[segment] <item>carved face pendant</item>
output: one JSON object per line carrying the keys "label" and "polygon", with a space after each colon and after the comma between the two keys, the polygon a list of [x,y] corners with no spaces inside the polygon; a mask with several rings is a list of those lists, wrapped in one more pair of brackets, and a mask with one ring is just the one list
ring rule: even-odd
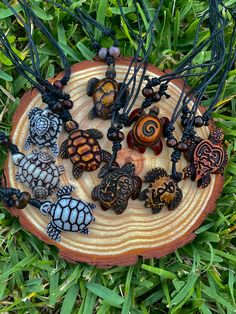
{"label": "carved face pendant", "polygon": [[18,166],[18,171],[16,175],[16,180],[22,183],[31,189],[33,194],[35,198],[40,199],[45,199],[53,193],[54,189],[59,187],[60,176],[64,171],[64,166],[55,166],[55,161],[48,153],[35,150],[27,156],[19,152],[12,155],[13,161],[16,166]]}
{"label": "carved face pendant", "polygon": [[59,150],[58,146],[56,142],[57,138],[61,131],[62,127],[62,122],[59,116],[51,111],[50,109],[42,109],[35,107],[30,111],[28,116],[30,121],[29,134],[26,140],[25,145],[25,149],[27,149],[33,144],[38,146],[39,148],[48,147],[50,148],[54,155],[58,155]]}
{"label": "carved face pendant", "polygon": [[64,159],[70,158],[73,165],[73,176],[77,179],[81,177],[84,171],[93,171],[99,168],[101,162],[105,162],[110,161],[111,155],[108,151],[102,150],[97,140],[102,138],[103,134],[99,131],[95,129],[80,130],[78,124],[74,121],[68,121],[67,124],[66,129],[69,135],[68,139],[63,142],[61,146],[59,156]]}
{"label": "carved face pendant", "polygon": [[157,107],[153,107],[147,115],[144,110],[143,113],[140,113],[139,109],[135,109],[130,115],[128,125],[135,123],[132,129],[129,133],[127,137],[127,141],[129,148],[136,150],[141,153],[145,153],[147,147],[148,148],[152,149],[155,154],[158,155],[161,153],[163,146],[162,139],[161,141],[163,127],[169,122],[167,117],[158,118],[159,110]]}
{"label": "carved face pendant", "polygon": [[123,213],[127,206],[130,198],[134,200],[139,196],[142,184],[142,181],[140,177],[134,175],[135,169],[135,165],[129,162],[125,164],[121,167],[117,163],[113,163],[111,169],[106,165],[100,170],[99,174],[99,178],[103,178],[102,179],[101,183],[93,189],[92,194],[92,199],[99,202],[102,209],[105,211],[109,209],[113,209],[117,215]]}
{"label": "carved face pendant", "polygon": [[192,180],[197,182],[198,187],[205,188],[210,184],[211,180],[211,174],[222,174],[228,160],[227,154],[221,146],[224,136],[223,129],[213,129],[210,133],[208,140],[204,140],[198,137],[197,137],[192,141],[187,141],[188,149],[189,153],[185,157],[190,161],[190,165],[183,169],[184,177],[185,178],[191,177]]}
{"label": "carved face pendant", "polygon": [[55,241],[60,242],[61,238],[61,231],[79,232],[88,235],[88,227],[95,219],[92,212],[96,207],[93,203],[87,203],[79,199],[73,198],[72,199],[71,194],[74,189],[70,184],[59,189],[56,194],[57,198],[56,204],[48,201],[41,204],[40,210],[42,214],[51,216],[51,220],[47,227],[47,233],[50,238]]}
{"label": "carved face pendant", "polygon": [[140,195],[139,199],[145,201],[145,206],[152,209],[152,213],[155,214],[159,212],[165,206],[170,210],[174,210],[178,206],[182,200],[182,192],[177,183],[177,182],[172,179],[163,168],[156,168],[151,170],[146,174],[145,178],[145,182],[149,183],[148,188],[142,191]]}

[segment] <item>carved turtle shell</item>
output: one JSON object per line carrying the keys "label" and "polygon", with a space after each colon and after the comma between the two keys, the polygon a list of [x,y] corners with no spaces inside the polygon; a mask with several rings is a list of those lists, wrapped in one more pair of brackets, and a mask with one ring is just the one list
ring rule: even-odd
{"label": "carved turtle shell", "polygon": [[32,144],[36,145],[40,148],[47,147],[51,148],[54,155],[57,155],[59,150],[58,146],[56,142],[58,136],[61,131],[62,127],[62,122],[59,116],[51,111],[50,109],[45,109],[43,110],[35,106],[30,112],[28,116],[30,121],[29,134],[26,140],[25,145],[25,149],[28,149]]}
{"label": "carved turtle shell", "polygon": [[58,190],[57,195],[57,203],[46,202],[41,206],[40,210],[43,214],[47,214],[51,216],[51,220],[47,227],[47,232],[50,238],[54,240],[59,242],[61,238],[61,231],[80,232],[88,235],[88,227],[91,222],[95,221],[92,211],[97,207],[91,203],[87,203],[79,199],[74,198],[70,196],[70,195],[74,188],[69,185]]}
{"label": "carved turtle shell", "polygon": [[96,116],[101,118],[105,120],[111,118],[113,106],[119,89],[120,84],[115,80],[110,78],[105,78],[100,80],[96,78],[92,78],[88,83],[87,88],[87,93],[88,95],[93,97],[94,106],[92,110],[91,110],[89,114],[89,118],[92,119],[96,117]]}
{"label": "carved turtle shell", "polygon": [[215,174],[222,173],[227,163],[228,159],[227,153],[226,153],[221,145],[224,137],[224,134],[222,130],[217,128],[212,130],[209,136],[209,138],[204,140],[198,137],[195,138],[195,140],[189,141],[187,143],[190,154],[186,154],[186,158],[190,161],[190,165],[183,169],[184,176],[185,178],[190,177],[194,181],[198,181],[198,187],[204,188],[210,184],[211,178],[211,174]]}
{"label": "carved turtle shell", "polygon": [[[16,175],[16,180],[31,188],[33,193],[36,198],[40,199],[44,199],[53,193],[53,189],[59,186],[60,176],[64,170],[64,166],[56,166],[54,161],[52,157],[48,153],[35,150],[30,155],[26,156],[22,154],[17,154],[22,156],[20,157],[18,165],[18,171]],[[15,158],[18,156],[12,156]]]}
{"label": "carved turtle shell", "polygon": [[117,163],[113,163],[112,167],[112,171],[108,171],[108,166],[106,165],[100,170],[99,177],[103,178],[101,183],[96,187],[94,189],[92,193],[92,199],[99,201],[102,209],[105,210],[112,209],[118,214],[123,213],[127,206],[129,198],[136,199],[141,191],[142,181],[140,177],[134,175],[135,165],[129,162],[120,168]]}

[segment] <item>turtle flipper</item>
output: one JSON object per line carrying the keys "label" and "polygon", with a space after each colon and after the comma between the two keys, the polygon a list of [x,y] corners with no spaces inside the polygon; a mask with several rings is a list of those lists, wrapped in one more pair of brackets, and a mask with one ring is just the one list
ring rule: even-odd
{"label": "turtle flipper", "polygon": [[194,168],[192,166],[189,166],[185,167],[182,171],[184,175],[184,179],[187,178],[192,177],[194,173]]}
{"label": "turtle flipper", "polygon": [[70,157],[69,156],[67,150],[67,140],[65,140],[61,145],[59,153],[59,155],[62,159],[66,159]]}
{"label": "turtle flipper", "polygon": [[116,214],[120,215],[121,214],[124,212],[127,206],[127,202],[126,202],[122,204],[117,206],[113,206],[115,207],[113,208]]}
{"label": "turtle flipper", "polygon": [[96,129],[89,129],[85,131],[90,134],[93,138],[99,140],[97,139],[102,139],[103,137],[103,133]]}
{"label": "turtle flipper", "polygon": [[145,201],[147,197],[148,189],[144,189],[139,195],[139,200],[141,201]]}
{"label": "turtle flipper", "polygon": [[28,150],[33,143],[32,139],[29,135],[25,141],[24,145],[24,149],[27,150]]}
{"label": "turtle flipper", "polygon": [[87,95],[91,97],[95,91],[96,86],[99,81],[99,79],[95,77],[94,77],[90,79],[87,84],[86,91]]}
{"label": "turtle flipper", "polygon": [[65,171],[65,169],[63,165],[61,165],[57,167],[59,172],[59,175],[62,175]]}
{"label": "turtle flipper", "polygon": [[167,172],[162,168],[155,168],[151,170],[147,172],[147,173],[144,178],[144,182],[150,183],[155,181],[155,180],[160,178],[161,177],[167,176]]}
{"label": "turtle flipper", "polygon": [[72,171],[73,175],[76,180],[80,178],[82,176],[83,172],[77,165],[73,165],[73,170]]}
{"label": "turtle flipper", "polygon": [[79,232],[85,235],[88,235],[89,231],[88,228],[86,228],[82,230]]}
{"label": "turtle flipper", "polygon": [[47,229],[46,230],[49,237],[53,240],[57,242],[60,242],[61,238],[61,230],[57,229],[53,224],[51,221],[47,226]]}
{"label": "turtle flipper", "polygon": [[165,205],[155,205],[155,207],[152,207],[152,214],[156,214],[159,213],[164,206]]}
{"label": "turtle flipper", "polygon": [[88,115],[88,119],[91,120],[95,119],[97,116],[96,110],[94,106],[89,112]]}
{"label": "turtle flipper", "polygon": [[197,187],[205,188],[210,184],[211,180],[211,173],[209,172],[199,180],[197,185],[199,186]]}
{"label": "turtle flipper", "polygon": [[58,156],[59,152],[59,148],[56,142],[52,142],[54,143],[51,143],[50,147],[52,152],[54,156]]}
{"label": "turtle flipper", "polygon": [[101,153],[101,161],[108,162],[110,161],[112,156],[111,153],[105,150],[102,150]]}

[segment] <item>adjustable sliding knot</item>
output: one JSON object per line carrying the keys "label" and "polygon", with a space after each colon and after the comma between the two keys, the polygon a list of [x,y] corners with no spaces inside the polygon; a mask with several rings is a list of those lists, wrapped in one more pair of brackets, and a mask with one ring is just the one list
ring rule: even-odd
{"label": "adjustable sliding knot", "polygon": [[175,149],[173,153],[171,155],[171,161],[175,163],[176,163],[180,160],[181,156],[181,151],[180,151],[177,149]]}
{"label": "adjustable sliding knot", "polygon": [[114,57],[112,56],[108,53],[105,59],[105,61],[108,66],[114,64]]}
{"label": "adjustable sliding knot", "polygon": [[209,125],[209,121],[211,117],[211,114],[207,111],[206,110],[202,116],[202,120],[203,118],[204,124],[205,126]]}
{"label": "adjustable sliding knot", "polygon": [[63,122],[65,122],[73,120],[71,115],[69,111],[65,109],[63,110],[59,113],[60,117],[61,118]]}
{"label": "adjustable sliding knot", "polygon": [[94,40],[92,43],[93,48],[94,48],[98,53],[101,48],[100,44],[96,41]]}
{"label": "adjustable sliding knot", "polygon": [[119,123],[124,124],[122,125],[127,126],[129,119],[129,118],[126,114],[122,113],[123,114],[120,114],[118,119],[119,121]]}
{"label": "adjustable sliding knot", "polygon": [[143,107],[144,109],[150,107],[152,105],[153,101],[154,100],[150,97],[151,98],[147,98],[143,101],[142,105],[142,109]]}
{"label": "adjustable sliding knot", "polygon": [[170,95],[166,93],[167,88],[168,90],[168,85],[166,84],[161,84],[159,90],[160,97],[164,96],[162,95],[166,96],[167,99],[171,97]]}
{"label": "adjustable sliding knot", "polygon": [[55,106],[58,101],[53,97],[52,96],[50,93],[46,93],[42,95],[42,101],[49,106],[50,110],[51,109]]}
{"label": "adjustable sliding knot", "polygon": [[172,134],[175,129],[175,127],[170,123],[169,122],[165,128],[165,135],[164,133],[165,137],[170,138],[172,138]]}

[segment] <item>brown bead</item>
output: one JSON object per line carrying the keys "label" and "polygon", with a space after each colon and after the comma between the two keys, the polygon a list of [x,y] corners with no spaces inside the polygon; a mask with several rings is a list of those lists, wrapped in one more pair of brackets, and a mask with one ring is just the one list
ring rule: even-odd
{"label": "brown bead", "polygon": [[65,100],[63,103],[64,108],[69,110],[72,109],[74,104],[73,103],[71,100]]}
{"label": "brown bead", "polygon": [[142,93],[144,97],[152,97],[154,93],[153,89],[151,88],[145,87],[144,89],[143,87]]}
{"label": "brown bead", "polygon": [[161,94],[160,96],[159,92],[155,92],[153,95],[153,101],[155,102],[159,102],[161,99]]}
{"label": "brown bead", "polygon": [[110,134],[109,132],[107,136],[110,141],[117,141],[122,142],[124,139],[124,133],[120,131],[115,131],[111,133]]}
{"label": "brown bead", "polygon": [[63,86],[60,80],[56,80],[53,84],[54,86],[60,89],[64,88],[63,87]]}
{"label": "brown bead", "polygon": [[167,140],[166,143],[167,147],[168,147],[172,148],[176,146],[177,142],[178,141],[174,138],[171,138]]}
{"label": "brown bead", "polygon": [[184,152],[188,150],[188,146],[184,143],[183,142],[179,142],[177,145],[177,148],[180,152]]}
{"label": "brown bead", "polygon": [[62,111],[63,107],[64,109],[64,104],[62,102],[58,102],[53,106],[53,110],[54,112],[58,112]]}
{"label": "brown bead", "polygon": [[11,142],[9,138],[8,137],[5,137],[1,139],[0,137],[0,144],[4,146],[9,147],[9,146]]}
{"label": "brown bead", "polygon": [[20,197],[20,198],[15,201],[15,207],[19,209],[22,209],[26,207],[29,202],[31,198],[31,195],[27,192],[22,192],[21,196]]}
{"label": "brown bead", "polygon": [[195,127],[202,127],[204,124],[203,118],[200,116],[196,116],[194,120],[194,123]]}

